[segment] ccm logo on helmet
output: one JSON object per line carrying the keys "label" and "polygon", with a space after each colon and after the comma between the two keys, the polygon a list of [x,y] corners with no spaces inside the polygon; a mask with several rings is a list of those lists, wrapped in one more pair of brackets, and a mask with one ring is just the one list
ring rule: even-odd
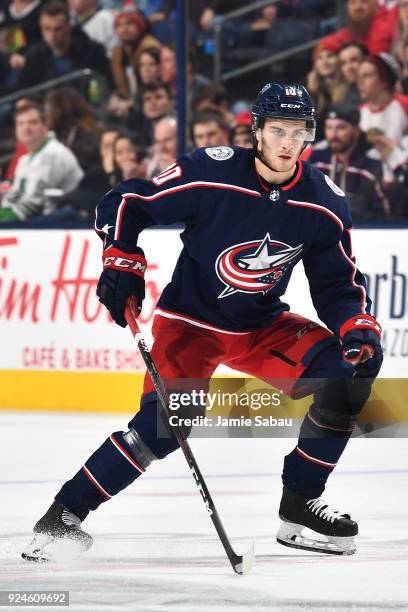
{"label": "ccm logo on helmet", "polygon": [[141,262],[116,256],[108,256],[104,258],[103,263],[104,267],[120,268],[135,271],[140,271],[144,273],[146,269],[146,265],[142,264]]}
{"label": "ccm logo on helmet", "polygon": [[281,106],[283,108],[295,108],[293,109],[301,108],[301,105],[295,104],[286,103],[282,103]]}

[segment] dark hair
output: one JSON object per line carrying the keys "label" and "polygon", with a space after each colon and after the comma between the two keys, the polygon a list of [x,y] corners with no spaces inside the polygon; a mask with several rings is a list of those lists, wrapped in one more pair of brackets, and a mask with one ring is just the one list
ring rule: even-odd
{"label": "dark hair", "polygon": [[233,141],[236,135],[244,135],[248,136],[252,139],[252,129],[250,125],[244,124],[241,123],[232,128],[230,134],[230,143],[233,144]]}
{"label": "dark hair", "polygon": [[[192,47],[190,45],[187,50],[187,60],[190,64],[194,64],[194,63],[196,59],[196,54]],[[176,55],[177,51],[177,47],[176,43],[172,41],[161,46],[161,50],[164,49],[168,49],[172,51]]]}
{"label": "dark hair", "polygon": [[400,71],[399,64],[395,57],[387,53],[380,53],[376,55],[370,55],[363,60],[375,66],[380,79],[387,87],[390,92],[393,92],[400,77]]}
{"label": "dark hair", "polygon": [[141,93],[140,93],[142,101],[143,101],[144,94],[148,92],[154,92],[162,89],[165,90],[170,100],[172,98],[172,94],[171,87],[167,84],[162,81],[153,81],[155,82],[148,83],[144,85],[141,89]]}
{"label": "dark hair", "polygon": [[199,103],[204,100],[207,100],[218,106],[219,106],[225,102],[227,102],[227,92],[225,88],[221,85],[210,83],[201,86],[197,89],[193,97],[192,102],[192,107],[194,111]]}
{"label": "dark hair", "polygon": [[51,122],[50,126],[55,132],[58,140],[65,141],[68,136],[70,131],[74,126],[97,131],[98,127],[96,119],[89,105],[83,96],[75,89],[71,87],[65,87],[49,92],[45,98],[45,104],[49,107]]}
{"label": "dark hair", "polygon": [[44,108],[40,105],[33,102],[29,102],[21,107],[17,107],[14,112],[15,116],[16,117],[27,112],[31,110],[37,111],[41,120],[45,123],[45,117]]}
{"label": "dark hair", "polygon": [[228,127],[224,119],[222,114],[216,111],[205,111],[196,114],[193,119],[191,123],[191,131],[193,134],[194,127],[198,124],[204,124],[209,123],[214,121],[220,129],[228,131]]}
{"label": "dark hair", "polygon": [[160,49],[157,47],[149,47],[142,49],[139,54],[139,56],[138,63],[140,60],[141,55],[146,54],[150,55],[158,65],[160,62]]}
{"label": "dark hair", "polygon": [[354,47],[359,49],[361,53],[363,58],[367,57],[369,54],[369,50],[364,44],[357,42],[350,41],[341,46],[338,53],[339,53],[345,49]]}
{"label": "dark hair", "polygon": [[137,156],[137,160],[139,163],[145,158],[147,154],[146,149],[142,147],[135,141],[134,136],[130,132],[123,129],[118,131],[119,132],[112,144],[113,160],[113,171],[111,179],[111,184],[115,185],[123,180],[122,174],[120,169],[116,162],[115,157],[115,147],[118,141],[122,139],[126,139],[131,143],[135,150]]}
{"label": "dark hair", "polygon": [[53,0],[45,4],[40,13],[40,17],[44,15],[51,16],[53,17],[61,14],[65,16],[68,22],[70,17],[69,9],[65,3],[58,0]]}

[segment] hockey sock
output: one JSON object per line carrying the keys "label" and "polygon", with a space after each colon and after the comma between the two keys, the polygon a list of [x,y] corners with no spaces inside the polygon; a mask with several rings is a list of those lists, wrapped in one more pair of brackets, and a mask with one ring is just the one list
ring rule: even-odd
{"label": "hockey sock", "polygon": [[285,486],[294,492],[308,499],[318,497],[323,493],[328,478],[336,466],[344,450],[353,431],[356,417],[363,407],[371,392],[371,379],[361,379],[354,377],[327,381],[314,395],[314,401],[302,423],[298,443],[291,453],[285,457],[283,474],[282,479]]}
{"label": "hockey sock", "polygon": [[152,460],[164,457],[178,448],[178,442],[167,428],[162,418],[158,416],[156,395],[152,393],[143,398],[140,412],[129,422],[129,432],[114,432],[105,441],[90,457],[72,479],[65,483],[54,499],[59,502],[76,515],[82,520],[86,517],[90,510],[94,510],[102,503],[111,498],[129,485],[144,472]]}

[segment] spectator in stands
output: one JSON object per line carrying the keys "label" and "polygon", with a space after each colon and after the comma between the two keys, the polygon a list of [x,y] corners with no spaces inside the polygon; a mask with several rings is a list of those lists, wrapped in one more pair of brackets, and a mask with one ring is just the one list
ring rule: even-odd
{"label": "spectator in stands", "polygon": [[99,147],[100,130],[95,117],[85,99],[73,87],[66,87],[49,92],[45,99],[45,111],[48,127],[55,132],[57,139],[65,145],[73,152],[81,166],[85,171],[99,162],[98,146]]}
{"label": "spectator in stands", "polygon": [[401,61],[402,69],[400,83],[401,90],[404,95],[408,95],[408,37],[405,42],[401,44],[400,51],[401,49]]}
{"label": "spectator in stands", "polygon": [[229,146],[229,132],[228,127],[224,121],[223,116],[219,113],[212,111],[206,111],[195,116],[191,124],[191,132],[193,144],[197,148],[204,147],[225,146]]}
{"label": "spectator in stands", "polygon": [[232,128],[230,136],[230,144],[234,146],[238,146],[246,148],[253,148],[252,131],[250,125],[244,124],[241,123]]}
{"label": "spectator in stands", "polygon": [[[0,84],[1,95],[5,95],[14,89],[21,70],[24,66],[25,62],[25,53],[29,47],[41,40],[41,34],[38,21],[43,0],[12,0],[9,2],[2,2],[0,9],[0,37],[1,65]],[[5,113],[4,108],[0,110],[1,114]],[[10,119],[8,115],[6,121]]]}
{"label": "spectator in stands", "polygon": [[368,51],[366,47],[359,43],[350,42],[344,45],[339,52],[339,57],[341,76],[342,79],[347,86],[344,98],[349,103],[359,105],[361,101],[357,85],[358,74],[358,70],[361,63],[368,55]]}
{"label": "spectator in stands", "polygon": [[[110,177],[114,170],[114,166],[113,145],[120,133],[117,127],[114,126],[110,127],[106,127],[102,133],[100,138],[99,147],[100,163],[103,170],[106,175]],[[110,180],[110,186],[113,186],[113,184]]]}
{"label": "spectator in stands", "polygon": [[393,44],[392,49],[393,54],[397,57],[400,62],[404,65],[406,64],[406,59],[404,51],[404,47],[408,41],[408,0],[399,0],[398,3],[397,13],[398,17],[397,23],[396,34]]}
{"label": "spectator in stands", "polygon": [[192,4],[191,18],[195,21],[199,23],[202,30],[207,31],[213,28],[215,19],[217,15],[222,15],[234,10],[248,5],[248,0],[234,0],[232,3],[231,0],[213,0],[212,2],[208,2],[208,0],[200,1],[195,0]]}
{"label": "spectator in stands", "polygon": [[0,47],[5,50],[11,53],[16,53],[21,51],[26,47],[41,41],[41,35],[38,21],[41,8],[44,3],[43,0],[11,0],[8,2],[3,2],[0,11]]}
{"label": "spectator in stands", "polygon": [[228,126],[234,124],[234,116],[229,109],[227,92],[224,86],[211,83],[198,87],[192,99],[192,107],[193,113],[200,113],[204,111],[214,111],[222,114],[225,122]]}
{"label": "spectator in stands", "polygon": [[139,88],[146,85],[159,80],[160,76],[160,50],[156,47],[146,48],[140,55],[135,70]]}
{"label": "spectator in stands", "polygon": [[104,9],[98,9],[98,4],[97,0],[68,0],[69,8],[71,12],[71,21],[83,29],[89,38],[103,45],[109,56],[114,47],[118,45],[118,39],[114,31],[114,12]]}
{"label": "spectator in stands", "polygon": [[367,140],[365,135],[359,127],[360,114],[358,109],[348,104],[338,104],[332,106],[328,111],[324,125],[325,141],[316,144],[308,161],[324,172],[346,193],[353,218],[357,220],[368,219],[377,219],[389,216],[389,204],[381,187],[382,173],[381,163],[373,154],[372,146]]}
{"label": "spectator in stands", "polygon": [[360,65],[358,73],[358,87],[361,98],[364,102],[361,108],[361,117],[360,128],[367,133],[369,141],[382,134],[392,139],[398,143],[408,128],[408,121],[406,113],[400,99],[395,96],[394,92],[399,76],[399,66],[394,57],[388,54],[382,53],[376,56],[366,58]]}
{"label": "spectator in stands", "polygon": [[[176,93],[177,67],[176,58],[176,49],[175,44],[172,43],[162,46],[160,58],[160,72],[161,80],[171,87],[173,94]],[[209,79],[197,73],[193,73],[192,53],[190,49],[187,64],[187,88],[188,94],[192,100],[192,98],[199,87],[210,83]]]}
{"label": "spectator in stands", "polygon": [[245,46],[259,48],[266,47],[269,53],[282,51],[317,37],[316,29],[314,25],[309,23],[305,20],[282,18],[280,8],[282,3],[274,2],[261,8],[260,16],[253,21],[249,27],[249,35],[245,33],[245,28],[242,28],[238,38],[239,43]]}
{"label": "spectator in stands", "polygon": [[[341,78],[338,55],[330,50],[318,45],[314,50],[313,55],[313,67],[307,78],[307,87],[315,103],[317,118],[324,121],[325,113],[327,107],[336,102],[344,100],[345,94],[347,90],[347,85]],[[318,127],[317,138],[322,138],[322,122],[318,122]]]}
{"label": "spectator in stands", "polygon": [[2,198],[0,213],[0,221],[4,222],[13,221],[23,221],[32,217],[53,212],[56,207],[55,196],[62,196],[69,193],[75,189],[83,177],[83,173],[74,155],[66,146],[59,142],[48,133],[48,129],[42,109],[34,105],[27,105],[16,110],[15,124],[17,141],[27,148],[28,153],[19,158],[16,169],[14,180],[11,188]]}
{"label": "spectator in stands", "polygon": [[53,1],[43,7],[40,17],[40,25],[42,37],[42,42],[36,44],[29,48],[27,52],[25,65],[22,71],[17,85],[18,89],[35,85],[79,69],[90,68],[104,77],[107,83],[111,85],[111,76],[109,64],[103,47],[88,37],[80,28],[71,26],[69,20],[69,12],[67,7],[63,2]]}
{"label": "spectator in stands", "polygon": [[154,125],[163,117],[170,114],[174,109],[174,100],[169,87],[161,81],[158,81],[144,86],[141,93],[142,103],[142,116],[139,125],[139,138],[145,145],[149,146],[153,144],[154,136]]}
{"label": "spectator in stands", "polygon": [[69,195],[69,204],[79,213],[79,216],[88,218],[90,221],[94,219],[95,213],[95,205],[120,179],[119,175],[116,171],[113,148],[115,142],[122,133],[116,126],[107,126],[101,135],[99,145],[99,158],[97,163],[93,166],[87,168],[86,173],[76,190]]}
{"label": "spectator in stands", "polygon": [[122,181],[134,178],[144,178],[146,173],[146,155],[143,150],[136,146],[132,138],[124,133],[120,133],[113,143],[114,185]]}
{"label": "spectator in stands", "polygon": [[144,14],[131,2],[115,16],[115,31],[119,39],[119,45],[113,49],[111,63],[115,87],[115,95],[110,99],[109,110],[119,116],[127,117],[134,104],[134,98],[137,92],[138,85],[135,71],[141,54],[145,49],[153,47],[160,48],[160,42],[149,33],[149,24]]}
{"label": "spectator in stands", "polygon": [[370,54],[376,54],[390,51],[393,39],[395,35],[395,19],[391,13],[386,8],[379,6],[377,0],[348,0],[347,6],[348,20],[348,25],[337,32],[322,39],[320,44],[324,47],[330,49],[337,53],[345,43],[352,42],[358,42],[364,44],[368,49]]}
{"label": "spectator in stands", "polygon": [[388,185],[387,191],[389,198],[392,203],[392,215],[394,219],[408,219],[408,161],[406,158],[404,163],[398,163],[394,170],[394,177],[395,179],[392,184]]}
{"label": "spectator in stands", "polygon": [[149,160],[146,172],[147,178],[151,178],[164,170],[177,159],[177,120],[172,116],[165,116],[156,123],[154,127],[154,134],[153,157]]}

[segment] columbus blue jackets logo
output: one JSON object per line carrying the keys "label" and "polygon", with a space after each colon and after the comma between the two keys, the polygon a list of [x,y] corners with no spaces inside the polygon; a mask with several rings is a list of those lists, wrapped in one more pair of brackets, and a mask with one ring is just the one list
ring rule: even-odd
{"label": "columbus blue jackets logo", "polygon": [[216,271],[219,278],[226,286],[218,298],[228,297],[236,292],[251,293],[266,293],[280,281],[302,251],[303,244],[293,247],[285,243],[271,239],[268,232],[263,239],[242,243],[229,247],[218,256],[216,263]]}

